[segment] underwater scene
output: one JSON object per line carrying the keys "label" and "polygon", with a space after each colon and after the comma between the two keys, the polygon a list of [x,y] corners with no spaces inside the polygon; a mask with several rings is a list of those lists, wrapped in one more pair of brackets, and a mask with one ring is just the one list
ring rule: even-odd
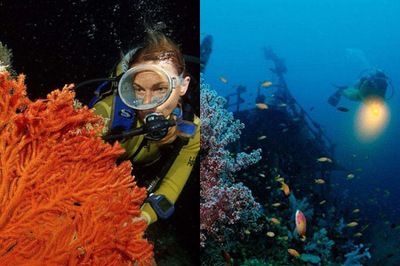
{"label": "underwater scene", "polygon": [[297,1],[283,0],[254,1],[222,0],[216,1],[202,0],[200,4],[201,106],[200,199],[200,251],[201,265],[266,265],[270,266],[309,265],[351,266],[362,265],[400,266],[400,218],[399,167],[400,147],[399,133],[400,45],[399,19],[400,2],[392,0],[350,0],[324,1],[302,0]]}

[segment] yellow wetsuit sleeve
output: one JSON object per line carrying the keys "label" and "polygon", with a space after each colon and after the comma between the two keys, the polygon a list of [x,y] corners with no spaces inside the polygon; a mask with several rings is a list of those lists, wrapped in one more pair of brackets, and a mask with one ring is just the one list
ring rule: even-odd
{"label": "yellow wetsuit sleeve", "polygon": [[[179,196],[189,177],[195,162],[198,153],[200,149],[200,119],[197,117],[195,117],[194,122],[197,126],[197,128],[195,136],[189,140],[188,144],[182,147],[182,149],[164,178],[163,178],[159,187],[154,193],[154,194],[158,195],[162,194],[163,195],[172,202],[175,203]],[[142,208],[142,212],[143,212],[147,219],[150,219],[149,223],[153,223],[157,220],[157,216],[152,208],[149,203],[145,203]]]}
{"label": "yellow wetsuit sleeve", "polygon": [[103,118],[110,119],[111,115],[111,109],[113,98],[114,97],[110,96],[96,103],[93,108],[94,112],[98,115],[102,116]]}

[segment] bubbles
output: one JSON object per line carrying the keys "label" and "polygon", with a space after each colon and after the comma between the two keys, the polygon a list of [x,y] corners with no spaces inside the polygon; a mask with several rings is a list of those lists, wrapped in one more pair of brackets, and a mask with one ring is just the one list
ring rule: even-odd
{"label": "bubbles", "polygon": [[95,33],[97,30],[97,28],[95,24],[93,22],[90,26],[90,28],[87,32],[87,34],[88,38],[93,40],[95,35]]}

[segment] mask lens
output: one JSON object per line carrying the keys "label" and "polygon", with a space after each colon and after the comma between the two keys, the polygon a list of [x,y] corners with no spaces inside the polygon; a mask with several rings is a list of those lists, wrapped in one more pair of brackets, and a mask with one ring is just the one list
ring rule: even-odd
{"label": "mask lens", "polygon": [[175,78],[171,78],[167,72],[158,66],[152,65],[139,65],[127,71],[122,77],[119,84],[119,94],[122,100],[127,105],[135,109],[142,110],[150,109],[158,106],[165,102],[169,97],[175,84]]}

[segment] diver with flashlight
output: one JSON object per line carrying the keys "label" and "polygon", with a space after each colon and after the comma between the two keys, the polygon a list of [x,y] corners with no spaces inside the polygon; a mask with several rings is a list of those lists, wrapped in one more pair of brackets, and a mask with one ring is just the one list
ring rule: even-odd
{"label": "diver with flashlight", "polygon": [[[354,101],[367,102],[371,99],[377,99],[383,102],[386,100],[385,97],[388,85],[391,84],[389,79],[382,70],[376,69],[363,76],[352,86],[334,86],[337,87],[336,92],[329,97],[328,102],[330,104],[333,106],[337,106],[342,96],[343,96],[350,100]],[[393,86],[392,91],[393,93]]]}
{"label": "diver with flashlight", "polygon": [[196,160],[200,147],[200,120],[194,113],[192,107],[182,99],[188,89],[191,78],[186,71],[184,57],[177,45],[162,33],[155,31],[150,31],[144,44],[132,50],[125,55],[117,67],[115,76],[109,79],[97,88],[95,97],[89,105],[94,108],[95,112],[105,118],[108,131],[102,138],[110,142],[118,140],[125,150],[121,160],[130,160],[133,165],[133,173],[139,186],[146,186],[149,194],[143,207],[141,216],[149,225],[159,219],[168,219],[174,211],[174,205],[185,184],[189,177]]}

